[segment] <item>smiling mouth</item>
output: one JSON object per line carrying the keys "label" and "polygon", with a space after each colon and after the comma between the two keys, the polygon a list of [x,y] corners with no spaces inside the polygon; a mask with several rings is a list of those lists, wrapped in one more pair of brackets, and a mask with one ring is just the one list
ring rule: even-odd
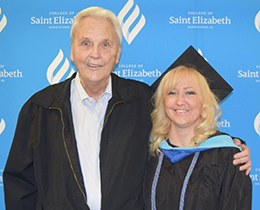
{"label": "smiling mouth", "polygon": [[89,67],[94,68],[101,67],[101,65],[95,64],[87,64]]}
{"label": "smiling mouth", "polygon": [[185,113],[189,111],[187,110],[182,110],[176,109],[174,110],[178,113]]}

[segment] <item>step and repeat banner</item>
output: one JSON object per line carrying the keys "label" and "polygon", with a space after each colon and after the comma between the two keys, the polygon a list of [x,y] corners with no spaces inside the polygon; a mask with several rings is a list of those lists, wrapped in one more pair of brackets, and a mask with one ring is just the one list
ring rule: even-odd
{"label": "step and repeat banner", "polygon": [[183,1],[175,0],[156,1],[152,0],[115,0],[111,1],[103,0],[55,0],[35,1],[3,0],[0,3],[0,209],[4,209],[3,179],[2,175],[13,137],[17,120],[18,114],[22,106],[31,95],[47,86],[64,80],[77,70],[70,60],[70,32],[71,24],[76,14],[83,9],[90,6],[99,6],[113,11],[118,17],[122,26],[123,35],[122,54],[120,60],[114,71],[119,76],[144,82],[151,85],[191,44],[235,90],[221,103],[223,113],[218,125],[219,130],[244,139],[251,150],[252,168],[250,175],[253,185],[253,209],[258,210],[260,206],[260,145],[260,11],[260,0],[233,0],[227,1],[221,0],[209,1],[205,0],[197,1],[187,0]]}

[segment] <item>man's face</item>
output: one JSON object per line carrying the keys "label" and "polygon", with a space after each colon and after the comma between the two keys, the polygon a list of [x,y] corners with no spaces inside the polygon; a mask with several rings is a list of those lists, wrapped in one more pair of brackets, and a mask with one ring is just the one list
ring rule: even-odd
{"label": "man's face", "polygon": [[121,48],[118,43],[116,33],[111,22],[105,19],[98,18],[86,17],[81,20],[76,27],[75,32],[73,39],[71,43],[71,52],[70,59],[74,62],[77,69],[79,73],[81,82],[83,86],[90,84],[98,85],[99,84],[107,84],[110,74],[114,68],[115,64],[119,63],[120,52],[121,54]]}

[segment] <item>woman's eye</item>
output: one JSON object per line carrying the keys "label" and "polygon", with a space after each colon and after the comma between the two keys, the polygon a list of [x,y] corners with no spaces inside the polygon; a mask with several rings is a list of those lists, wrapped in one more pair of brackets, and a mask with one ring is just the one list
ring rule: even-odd
{"label": "woman's eye", "polygon": [[197,94],[193,91],[189,91],[185,94],[190,95],[194,95]]}
{"label": "woman's eye", "polygon": [[171,91],[168,95],[175,95],[176,93]]}

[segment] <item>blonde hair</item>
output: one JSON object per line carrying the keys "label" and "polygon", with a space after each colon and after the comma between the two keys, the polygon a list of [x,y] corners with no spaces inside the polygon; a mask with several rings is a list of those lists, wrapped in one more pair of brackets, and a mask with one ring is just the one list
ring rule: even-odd
{"label": "blonde hair", "polygon": [[170,130],[171,121],[166,114],[164,106],[164,101],[167,94],[172,91],[183,77],[187,77],[191,78],[194,87],[202,104],[201,116],[201,120],[199,124],[195,127],[194,132],[194,136],[191,140],[191,146],[197,146],[208,138],[208,136],[214,134],[216,131],[216,123],[221,114],[220,108],[218,104],[218,100],[214,94],[210,89],[209,85],[205,77],[202,75],[194,68],[183,66],[179,66],[169,71],[161,81],[159,86],[153,97],[155,105],[155,108],[151,114],[153,125],[151,133],[150,152],[152,154],[158,154],[159,150],[159,145],[163,140],[168,138],[168,134]]}
{"label": "blonde hair", "polygon": [[122,35],[121,26],[119,21],[115,14],[109,10],[101,8],[102,7],[89,7],[79,12],[76,16],[72,24],[71,29],[70,35],[72,41],[74,38],[75,31],[77,26],[82,19],[87,17],[98,18],[106,19],[111,22],[113,26],[117,36],[117,40],[120,47],[122,44]]}

